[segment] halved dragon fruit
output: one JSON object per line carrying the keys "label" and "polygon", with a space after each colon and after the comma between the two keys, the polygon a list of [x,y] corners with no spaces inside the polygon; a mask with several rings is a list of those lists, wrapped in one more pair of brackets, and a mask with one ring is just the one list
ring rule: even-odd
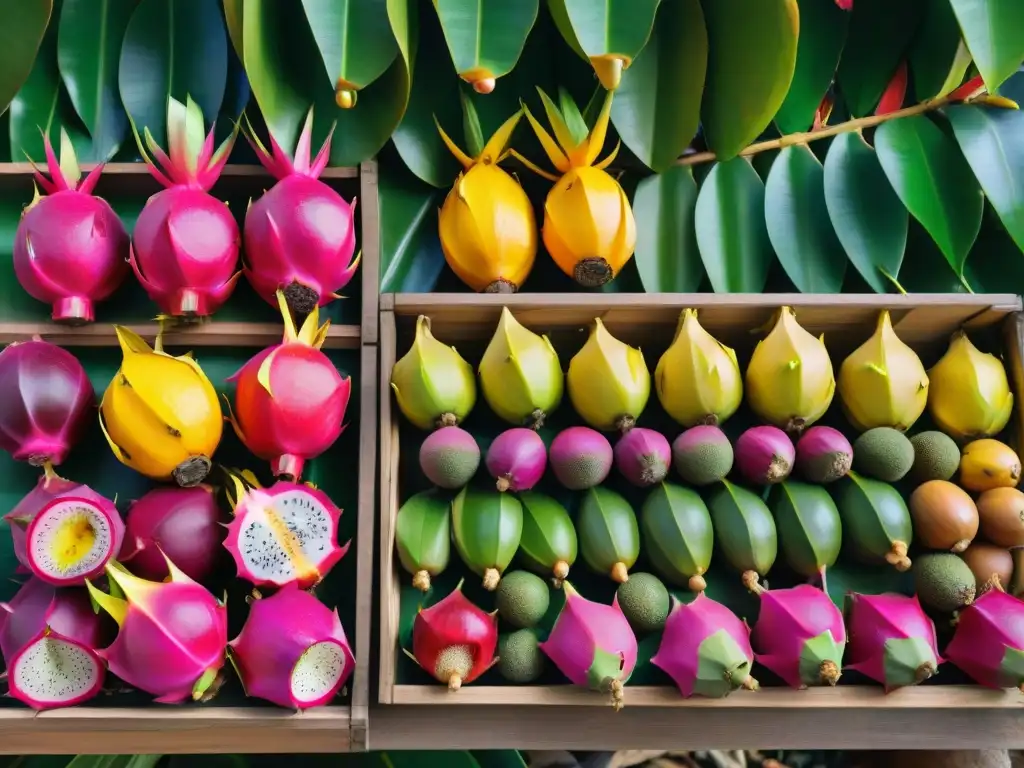
{"label": "halved dragon fruit", "polygon": [[248,695],[265,699],[280,706],[301,710],[326,704],[333,698],[349,678],[354,668],[354,657],[337,612],[329,609],[310,593],[302,591],[293,582],[266,599],[254,592],[249,616],[238,637],[229,642],[229,656]]}
{"label": "halved dragon fruit", "polygon": [[9,523],[16,559],[37,577],[57,586],[81,585],[104,570],[105,564],[120,551],[124,535],[124,524],[113,502],[84,485],[61,478],[47,465],[43,476],[34,488],[3,519]]}
{"label": "halved dragon fruit", "polygon": [[980,684],[992,688],[1018,687],[1024,693],[1024,602],[1008,594],[998,586],[985,592],[959,614],[955,635],[946,648],[946,658]]}
{"label": "halved dragon fruit", "polygon": [[348,551],[351,541],[340,547],[337,540],[341,510],[334,505],[326,494],[311,485],[280,480],[269,488],[247,487],[238,476],[229,474],[234,486],[234,518],[228,526],[228,534],[224,546],[235,560],[238,576],[257,586],[279,587],[295,581],[300,588],[314,587]]}

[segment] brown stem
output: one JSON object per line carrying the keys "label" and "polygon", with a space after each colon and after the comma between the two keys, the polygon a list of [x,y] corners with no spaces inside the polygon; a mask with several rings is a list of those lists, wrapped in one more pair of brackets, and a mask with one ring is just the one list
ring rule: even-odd
{"label": "brown stem", "polygon": [[759,575],[753,570],[744,571],[741,578],[744,585],[749,591],[757,595],[762,595],[765,591],[764,587],[759,584]]}
{"label": "brown stem", "polygon": [[457,691],[461,688],[462,684],[462,677],[456,673],[452,673],[448,679],[448,687],[449,691]]}
{"label": "brown stem", "polygon": [[831,660],[827,660],[822,662],[819,668],[819,673],[821,681],[831,686],[835,686],[841,676],[841,672],[837,664]]}
{"label": "brown stem", "polygon": [[955,554],[963,553],[969,546],[972,540],[968,539],[963,539],[958,541],[952,546],[950,551]]}
{"label": "brown stem", "polygon": [[741,685],[742,688],[749,691],[755,691],[759,690],[759,684],[757,680],[751,676],[748,676]]}
{"label": "brown stem", "polygon": [[604,682],[603,686],[611,695],[611,703],[614,710],[619,712],[624,706],[624,684],[619,680],[607,678]]}
{"label": "brown stem", "polygon": [[925,662],[916,669],[915,678],[918,683],[925,681],[935,675],[937,671],[935,665],[930,662]]}
{"label": "brown stem", "polygon": [[690,577],[688,584],[688,589],[693,592],[698,593],[704,592],[707,587],[706,580],[699,574]]}
{"label": "brown stem", "polygon": [[885,555],[885,559],[889,564],[894,566],[899,572],[905,572],[911,568],[911,561],[907,556],[908,549],[907,544],[901,541],[892,542],[890,552]]}
{"label": "brown stem", "polygon": [[496,485],[497,491],[501,492],[505,492],[509,490],[511,486],[509,478],[507,476],[503,476],[496,479]]}
{"label": "brown stem", "polygon": [[628,572],[628,568],[623,562],[617,562],[612,567],[610,573],[612,580],[618,583],[625,583],[629,580]]}
{"label": "brown stem", "polygon": [[561,588],[563,583],[568,577],[570,568],[569,564],[564,560],[560,560],[554,564],[552,569],[553,575],[553,586],[557,589]]}
{"label": "brown stem", "polygon": [[413,574],[412,584],[415,588],[423,592],[428,592],[431,587],[431,578],[429,573],[425,570],[420,570]]}
{"label": "brown stem", "polygon": [[499,571],[495,568],[488,568],[484,570],[482,587],[489,591],[494,591],[497,587],[500,581],[501,575]]}

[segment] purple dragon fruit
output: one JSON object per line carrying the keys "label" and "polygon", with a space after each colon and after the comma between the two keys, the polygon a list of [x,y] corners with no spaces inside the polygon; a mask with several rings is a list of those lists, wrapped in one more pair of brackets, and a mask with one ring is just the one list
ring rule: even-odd
{"label": "purple dragon fruit", "polygon": [[565,603],[547,640],[539,646],[558,668],[572,683],[612,694],[612,706],[617,710],[623,707],[623,687],[633,672],[638,656],[637,640],[618,603],[617,595],[610,606],[585,599],[567,582],[563,582]]}
{"label": "purple dragon fruit", "polygon": [[840,676],[846,641],[846,634],[842,613],[822,589],[806,584],[790,588],[769,591],[756,584],[752,589],[760,598],[760,615],[751,635],[757,662],[777,675],[794,688],[828,684],[834,687]]}
{"label": "purple dragon fruit", "polygon": [[993,688],[1017,687],[1024,693],[1024,602],[1006,593],[998,587],[984,593],[960,613],[955,634],[946,649],[946,658],[966,673],[979,684]]}
{"label": "purple dragon fruit", "polygon": [[756,691],[758,683],[750,674],[753,658],[748,627],[727,607],[700,593],[690,603],[684,604],[674,598],[657,653],[652,657],[651,662],[671,676],[686,699],[694,694],[711,698],[721,698],[740,687]]}
{"label": "purple dragon fruit", "polygon": [[849,639],[846,669],[857,671],[883,684],[887,692],[906,686],[917,684],[937,674],[939,666],[943,661],[938,652],[935,625],[924,612],[917,597],[909,597],[897,594],[870,595],[851,593],[847,596],[846,617]]}

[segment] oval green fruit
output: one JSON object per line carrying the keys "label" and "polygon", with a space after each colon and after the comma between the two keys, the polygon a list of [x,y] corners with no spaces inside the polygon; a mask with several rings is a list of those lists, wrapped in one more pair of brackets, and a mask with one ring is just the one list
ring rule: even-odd
{"label": "oval green fruit", "polygon": [[519,547],[523,524],[523,514],[520,502],[510,494],[465,487],[452,502],[451,516],[453,537],[460,557],[469,568],[483,577],[483,588],[492,591],[498,587],[501,575],[508,566]]}
{"label": "oval green fruit", "polygon": [[840,483],[835,498],[844,530],[848,548],[857,558],[870,563],[887,562],[901,571],[909,570],[911,563],[906,555],[913,538],[912,522],[908,508],[901,494],[892,485],[864,477],[852,471]]}
{"label": "oval green fruit", "polygon": [[688,488],[670,483],[661,483],[650,491],[641,508],[640,521],[644,549],[658,574],[671,583],[700,593],[707,587],[702,575],[707,572],[713,552],[714,536],[711,518],[707,506],[699,494]]}
{"label": "oval green fruit", "polygon": [[526,567],[542,575],[553,575],[556,588],[568,577],[570,567],[576,561],[578,546],[577,533],[567,510],[553,498],[536,492],[523,492],[518,495],[523,511],[523,526],[519,549],[520,558]]}
{"label": "oval green fruit", "polygon": [[450,502],[434,488],[410,497],[398,510],[395,527],[395,544],[398,556],[403,568],[413,575],[412,585],[425,592],[430,589],[431,577],[439,575],[448,565],[450,554]]}
{"label": "oval green fruit", "polygon": [[636,516],[628,501],[619,494],[606,488],[597,486],[584,491],[580,504],[577,521],[580,549],[586,563],[596,572],[609,575],[615,581],[622,583],[628,580],[628,569],[633,566],[639,556],[639,531]]}
{"label": "oval green fruit", "polygon": [[769,502],[775,521],[783,555],[790,567],[799,574],[809,577],[820,575],[837,561],[842,541],[842,526],[838,510],[830,495],[823,487],[795,481],[788,481],[776,485],[772,490]]}
{"label": "oval green fruit", "polygon": [[708,496],[708,505],[716,537],[724,555],[733,567],[742,573],[745,582],[767,574],[773,565],[778,553],[777,530],[769,509],[759,496],[740,486],[723,480],[721,485]]}

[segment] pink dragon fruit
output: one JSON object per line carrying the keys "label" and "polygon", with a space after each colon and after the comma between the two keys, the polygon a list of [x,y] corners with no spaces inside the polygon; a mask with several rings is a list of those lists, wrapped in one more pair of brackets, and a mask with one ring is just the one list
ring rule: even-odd
{"label": "pink dragon fruit", "polygon": [[349,283],[361,258],[352,259],[355,246],[354,217],[355,200],[350,204],[318,178],[328,162],[333,128],[315,158],[310,162],[313,121],[313,112],[311,108],[298,140],[293,161],[289,159],[271,134],[269,153],[249,126],[245,135],[264,166],[279,182],[248,208],[244,224],[245,261],[244,268],[247,278],[257,293],[273,306],[276,291],[283,289],[289,307],[297,314],[305,314],[339,297],[336,292]]}
{"label": "pink dragon fruit", "polygon": [[117,621],[119,629],[115,642],[98,652],[114,674],[126,683],[152,695],[161,703],[178,703],[190,697],[195,700],[206,700],[219,688],[227,643],[227,606],[190,578],[168,560],[169,580],[162,583],[137,578],[114,560],[107,565],[107,575],[125,597],[118,597],[102,592],[87,581],[88,589],[95,602]]}
{"label": "pink dragon fruit", "polygon": [[708,597],[702,592],[686,605],[674,598],[657,653],[651,658],[651,663],[663,670],[675,681],[683,697],[688,698],[694,694],[711,698],[721,698],[740,687],[756,691],[758,683],[750,674],[753,658],[747,626],[726,606]]}
{"label": "pink dragon fruit", "polygon": [[236,384],[233,410],[229,407],[229,420],[239,438],[254,455],[271,462],[273,476],[296,480],[300,478],[305,461],[324,452],[337,440],[344,428],[343,421],[351,393],[351,378],[342,376],[320,348],[326,338],[329,321],[318,327],[318,311],[315,306],[298,331],[284,300],[284,295],[279,290],[278,298],[284,321],[285,333],[281,344],[262,350],[227,380]]}
{"label": "pink dragon fruit", "polygon": [[188,97],[185,105],[168,96],[167,121],[169,156],[154,140],[148,129],[144,131],[145,143],[155,160],[151,159],[136,132],[136,140],[150,173],[165,189],[149,198],[135,225],[132,240],[131,265],[139,282],[163,313],[173,316],[200,317],[211,314],[224,303],[233,291],[241,273],[237,268],[240,236],[237,224],[226,204],[207,193],[218,178],[233,148],[238,128],[215,150],[213,126],[203,142],[204,117],[198,104]]}
{"label": "pink dragon fruit", "polygon": [[760,615],[751,635],[757,662],[773,672],[795,689],[824,684],[835,686],[840,676],[846,641],[846,634],[842,613],[824,590],[805,584],[791,588],[768,591],[759,585],[753,585],[753,591],[760,596]]}
{"label": "pink dragon fruit", "polygon": [[329,703],[348,679],[354,668],[354,657],[336,610],[331,611],[312,595],[299,589],[293,582],[266,599],[254,592],[249,616],[239,636],[229,643],[229,656],[248,695],[264,699],[283,707],[302,710]]}
{"label": "pink dragon fruit", "polygon": [[57,586],[83,585],[87,579],[102,573],[108,561],[119,552],[124,536],[124,524],[113,502],[84,485],[62,478],[48,466],[36,486],[4,517],[10,528],[16,558],[23,567],[42,580]]}
{"label": "pink dragon fruit", "polygon": [[924,612],[917,597],[909,597],[897,594],[870,595],[851,593],[847,596],[846,621],[849,637],[846,669],[857,671],[884,685],[886,692],[922,682],[936,674],[943,659],[939,656],[934,623]]}
{"label": "pink dragon fruit", "polygon": [[34,577],[22,586],[10,603],[0,603],[0,645],[7,668],[10,695],[37,710],[77,704],[97,696],[102,686],[105,674],[105,665],[96,650],[106,644],[107,634],[103,620],[93,612],[86,589],[77,588],[58,589]]}
{"label": "pink dragon fruit", "polygon": [[610,693],[613,707],[618,710],[624,706],[623,687],[630,677],[636,664],[638,651],[636,638],[618,603],[617,594],[611,606],[587,600],[566,581],[563,585],[565,601],[548,639],[539,646],[565,676],[574,684]]}
{"label": "pink dragon fruit", "polygon": [[37,194],[24,212],[15,233],[13,264],[17,279],[27,293],[38,300],[52,305],[52,320],[71,325],[81,325],[94,321],[94,303],[108,298],[122,283],[128,272],[129,238],[122,222],[106,201],[91,194],[102,172],[103,164],[97,165],[80,184],[81,172],[70,139],[62,128],[59,162],[47,135],[43,137],[50,180],[36,167],[35,178],[48,195],[41,197]]}
{"label": "pink dragon fruit", "polygon": [[269,488],[249,487],[236,474],[228,474],[234,489],[228,493],[233,502],[234,517],[229,526],[224,546],[235,560],[238,576],[257,586],[278,587],[294,582],[301,588],[310,588],[319,583],[348,550],[351,541],[340,547],[337,541],[341,510],[332,503],[328,496],[311,485],[279,481]]}
{"label": "pink dragon fruit", "polygon": [[984,593],[960,613],[954,637],[946,648],[946,658],[980,684],[992,688],[1018,687],[1024,693],[1024,603],[997,587]]}

